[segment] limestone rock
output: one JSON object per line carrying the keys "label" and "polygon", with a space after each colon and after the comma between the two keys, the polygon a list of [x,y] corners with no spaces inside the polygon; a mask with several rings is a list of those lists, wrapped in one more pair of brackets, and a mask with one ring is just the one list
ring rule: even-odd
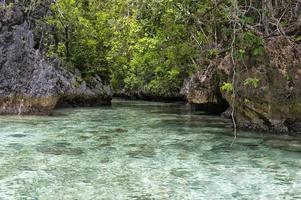
{"label": "limestone rock", "polygon": [[106,84],[98,77],[91,78],[89,81],[84,81],[79,71],[75,69],[68,69],[64,67],[62,62],[58,61],[46,61],[42,56],[39,50],[34,48],[34,35],[24,14],[24,10],[17,5],[12,8],[1,8],[0,11],[0,114],[49,114],[56,107],[58,102],[61,104],[84,105],[98,105],[109,104],[111,99],[112,93],[110,85]]}
{"label": "limestone rock", "polygon": [[[265,54],[262,58],[249,57],[237,65],[242,67],[237,68],[236,84],[235,113],[236,121],[240,128],[258,129],[266,131],[286,133],[301,133],[301,127],[301,49],[300,44],[294,43],[282,36],[270,38],[265,42]],[[221,87],[224,82],[232,83],[233,72],[232,64],[230,56],[226,56],[211,70],[207,71],[202,70],[191,78],[189,82],[186,96],[190,103],[205,104],[212,103],[219,104],[216,100],[221,93],[223,98],[232,106],[233,99],[232,92],[221,91]],[[253,78],[258,80],[258,85],[246,84],[247,78]]]}
{"label": "limestone rock", "polygon": [[189,79],[185,81],[184,85],[181,92],[191,104],[195,109],[205,110],[214,113],[221,113],[226,110],[229,106],[226,100],[222,96],[219,86],[219,76],[216,65],[212,64],[207,67],[209,68],[200,70]]}

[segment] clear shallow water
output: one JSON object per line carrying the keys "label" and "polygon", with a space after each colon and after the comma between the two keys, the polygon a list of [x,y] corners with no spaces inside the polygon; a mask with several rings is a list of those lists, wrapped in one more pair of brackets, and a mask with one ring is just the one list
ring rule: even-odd
{"label": "clear shallow water", "polygon": [[258,134],[242,133],[232,149],[228,146],[232,143],[231,122],[214,116],[196,115],[181,105],[145,102],[131,102],[115,101],[112,107],[98,108],[63,109],[57,111],[54,117],[0,117],[0,199],[123,199],[145,200],[154,199],[189,199],[193,200],[208,199],[301,199],[301,141],[290,137],[265,136]]}

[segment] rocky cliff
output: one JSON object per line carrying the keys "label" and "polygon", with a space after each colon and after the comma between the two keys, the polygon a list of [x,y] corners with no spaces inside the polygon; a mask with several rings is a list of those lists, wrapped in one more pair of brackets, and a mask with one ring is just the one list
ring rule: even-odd
{"label": "rocky cliff", "polygon": [[187,81],[182,90],[190,103],[198,105],[204,108],[210,107],[220,112],[225,111],[228,107],[225,101],[230,105],[234,105],[235,117],[237,123],[240,128],[256,129],[273,132],[288,133],[301,133],[301,45],[294,41],[294,39],[283,36],[267,38],[264,45],[265,55],[261,58],[249,57],[237,63],[234,89],[235,99],[233,95],[233,91],[226,91],[221,89],[224,83],[233,83],[233,65],[229,55],[219,59],[217,59],[208,66],[201,69]]}
{"label": "rocky cliff", "polygon": [[59,61],[53,61],[45,60],[42,55],[39,48],[34,48],[36,39],[33,33],[31,23],[22,5],[9,6],[0,5],[0,98],[0,114],[50,114],[54,108],[59,105],[100,105],[109,104],[111,99],[112,94],[111,87],[105,83],[98,77],[94,77],[84,81],[81,74],[78,70],[65,67],[63,63]]}

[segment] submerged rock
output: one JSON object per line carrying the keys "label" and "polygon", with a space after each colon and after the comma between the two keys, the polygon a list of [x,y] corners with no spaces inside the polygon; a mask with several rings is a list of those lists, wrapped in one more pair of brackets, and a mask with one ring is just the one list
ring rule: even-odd
{"label": "submerged rock", "polygon": [[125,133],[129,131],[127,129],[119,128],[115,128],[117,129],[113,129],[112,132],[121,133]]}
{"label": "submerged rock", "polygon": [[9,147],[19,151],[20,150],[24,148],[24,145],[23,144],[15,143],[11,143],[7,146]]}
{"label": "submerged rock", "polygon": [[191,172],[183,168],[175,168],[171,169],[169,173],[174,176],[177,177],[184,178],[190,176],[191,176]]}
{"label": "submerged rock", "polygon": [[61,155],[78,156],[84,153],[84,150],[81,148],[74,148],[70,146],[72,144],[66,143],[56,143],[58,144],[50,145],[42,145],[36,148],[37,151],[44,154]]}
{"label": "submerged rock", "polygon": [[91,106],[109,104],[111,100],[112,94],[111,87],[96,76],[90,79],[88,82],[83,80],[81,73],[75,69],[67,69],[62,62],[45,60],[42,55],[40,49],[35,47],[35,38],[25,14],[25,9],[16,3],[12,8],[2,6],[0,9],[0,114],[50,114],[56,106],[77,105],[82,106],[86,105]]}
{"label": "submerged rock", "polygon": [[12,137],[19,138],[26,137],[26,135],[24,134],[13,134],[9,136]]}
{"label": "submerged rock", "polygon": [[155,149],[152,147],[145,145],[138,145],[136,146],[129,151],[128,150],[127,155],[133,158],[134,158],[149,157],[147,158],[154,157],[156,154]]}
{"label": "submerged rock", "polygon": [[301,141],[297,140],[283,140],[275,139],[272,139],[265,141],[264,144],[269,147],[274,148],[280,149],[288,151],[301,152]]}
{"label": "submerged rock", "polygon": [[139,195],[131,195],[130,194],[129,199],[136,200],[155,200],[154,196],[153,198],[151,194],[141,194]]}

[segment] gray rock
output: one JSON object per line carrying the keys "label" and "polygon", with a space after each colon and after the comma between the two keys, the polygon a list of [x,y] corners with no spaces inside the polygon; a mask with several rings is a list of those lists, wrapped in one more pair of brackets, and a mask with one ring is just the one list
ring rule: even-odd
{"label": "gray rock", "polygon": [[191,77],[185,81],[183,86],[181,90],[181,94],[184,95],[193,108],[197,110],[203,110],[207,111],[211,113],[215,113],[219,114],[225,111],[229,106],[228,102],[224,99],[220,91],[218,70],[216,65],[212,63],[206,70],[200,70]]}
{"label": "gray rock", "polygon": [[106,84],[97,76],[92,78],[87,82],[82,80],[81,73],[75,69],[67,69],[61,61],[49,61],[45,60],[38,49],[34,49],[34,35],[25,17],[22,7],[17,5],[12,8],[1,8],[0,11],[0,103],[0,114],[50,114],[57,105],[78,105],[82,106],[87,105],[100,105],[109,104],[112,96],[112,91],[110,85]]}

